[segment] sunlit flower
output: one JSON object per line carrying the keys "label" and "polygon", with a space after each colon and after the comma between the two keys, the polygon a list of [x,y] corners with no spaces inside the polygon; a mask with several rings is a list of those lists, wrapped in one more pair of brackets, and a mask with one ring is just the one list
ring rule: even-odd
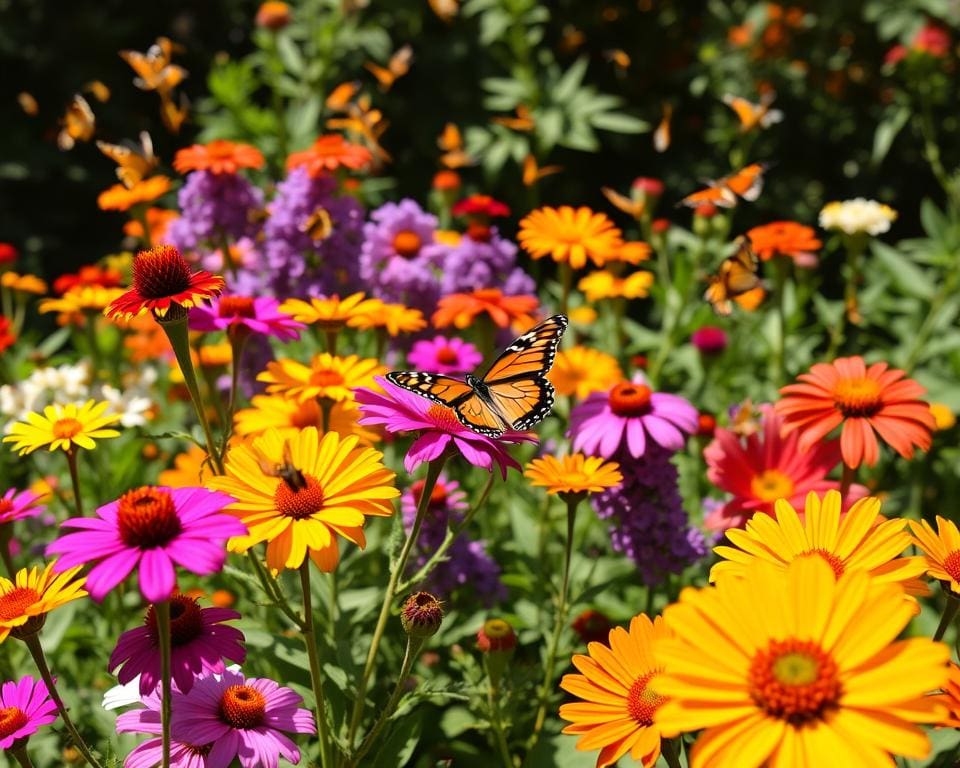
{"label": "sunlit flower", "polygon": [[510,215],[510,210],[508,206],[488,195],[482,194],[474,194],[457,202],[451,209],[454,216],[475,216],[488,218],[501,217],[506,217]]}
{"label": "sunlit flower", "polygon": [[45,508],[43,502],[45,497],[30,490],[18,491],[14,488],[9,488],[0,498],[0,525],[8,524],[18,520],[34,517],[42,513]]}
{"label": "sunlit flower", "polygon": [[783,256],[793,259],[797,266],[809,268],[816,267],[818,262],[817,252],[822,246],[822,241],[818,239],[814,228],[789,221],[777,221],[750,229],[746,234],[754,252],[761,260],[768,261],[776,256]]}
{"label": "sunlit flower", "polygon": [[57,323],[62,325],[82,320],[85,315],[98,314],[104,310],[108,305],[124,294],[124,289],[115,287],[108,288],[96,285],[79,285],[68,290],[60,297],[43,299],[38,306],[40,314],[54,312],[61,313]]}
{"label": "sunlit flower", "polygon": [[257,380],[267,383],[267,393],[280,394],[297,399],[301,402],[319,397],[340,401],[353,399],[352,389],[363,386],[372,386],[374,377],[384,373],[388,370],[374,358],[361,358],[355,355],[344,357],[333,356],[327,353],[321,353],[313,357],[309,366],[288,358],[269,362],[267,370],[258,375]]}
{"label": "sunlit flower", "polygon": [[309,426],[315,427],[322,432],[333,431],[344,437],[355,434],[363,445],[370,445],[379,440],[379,435],[373,430],[367,429],[358,423],[363,414],[352,401],[333,402],[325,419],[323,411],[315,398],[299,402],[281,394],[277,395],[254,395],[251,401],[251,407],[238,411],[235,415],[235,429],[238,435],[245,437],[257,436],[273,427],[288,435]]}
{"label": "sunlit flower", "polygon": [[97,265],[85,265],[80,267],[76,273],[69,273],[61,275],[53,281],[53,292],[59,295],[65,294],[72,289],[83,286],[98,286],[106,288],[113,288],[121,286],[122,276],[120,270],[110,267],[103,268]]}
{"label": "sunlit flower", "polygon": [[875,201],[860,197],[842,202],[834,201],[824,206],[819,215],[819,223],[822,228],[830,230],[839,230],[849,235],[865,233],[875,236],[887,232],[891,224],[897,217],[897,212],[889,206]]}
{"label": "sunlit flower", "polygon": [[478,316],[486,314],[499,328],[506,328],[514,324],[527,325],[533,322],[532,315],[540,304],[535,296],[524,295],[514,296],[506,296],[498,288],[486,288],[467,293],[450,294],[441,298],[437,309],[432,318],[433,325],[437,328],[453,326],[461,330],[470,327]]}
{"label": "sunlit flower", "polygon": [[571,494],[575,495],[597,493],[620,484],[623,477],[616,462],[606,462],[602,458],[593,456],[587,457],[580,453],[558,457],[549,454],[532,460],[525,469],[524,476],[528,478],[533,486],[546,488],[548,494]]}
{"label": "sunlit flower", "polygon": [[193,171],[204,171],[214,174],[233,174],[244,168],[259,169],[264,166],[264,157],[257,148],[247,144],[218,139],[205,144],[195,144],[190,147],[178,150],[173,161],[173,166],[179,173],[184,174]]}
{"label": "sunlit flower", "polygon": [[[149,239],[152,244],[161,244],[168,243],[167,235],[171,224],[180,217],[180,211],[151,206],[146,211],[146,217]],[[129,237],[139,239],[144,239],[144,233],[143,224],[138,219],[131,219],[123,224],[123,234]]]}
{"label": "sunlit flower", "polygon": [[725,331],[721,328],[717,326],[702,326],[691,334],[690,341],[702,355],[709,356],[721,354],[726,348],[728,344],[728,337]]}
{"label": "sunlit flower", "polygon": [[0,352],[4,351],[15,344],[17,338],[14,330],[12,320],[0,314]]}
{"label": "sunlit flower", "polygon": [[291,18],[291,10],[289,4],[280,0],[267,0],[259,6],[256,14],[255,21],[256,25],[271,30],[277,30],[289,25]]}
{"label": "sunlit flower", "polygon": [[0,750],[9,750],[16,742],[20,742],[38,731],[40,727],[53,723],[57,718],[57,706],[50,697],[46,684],[41,680],[36,680],[30,676],[24,676],[18,681],[5,681],[0,690]]}
{"label": "sunlit flower", "polygon": [[604,213],[596,213],[586,207],[573,208],[568,205],[559,208],[543,207],[532,212],[520,221],[518,242],[535,260],[549,255],[555,262],[568,263],[574,269],[583,268],[589,259],[597,266],[603,266],[606,262],[614,259],[622,244],[621,232]]}
{"label": "sunlit flower", "polygon": [[205,480],[212,472],[207,451],[195,444],[191,444],[187,450],[174,456],[174,467],[160,472],[158,476],[158,485],[175,488],[202,485]]}
{"label": "sunlit flower", "polygon": [[117,184],[100,193],[97,200],[100,210],[107,210],[126,211],[136,205],[151,202],[167,193],[171,188],[171,182],[169,178],[161,175],[156,175],[140,181],[129,188],[122,184]]}
{"label": "sunlit flower", "polygon": [[199,305],[190,310],[189,323],[191,329],[208,332],[221,330],[233,334],[244,332],[272,336],[284,342],[299,338],[299,331],[305,326],[279,310],[279,302],[271,297],[256,297],[227,295],[212,299],[209,305]]}
{"label": "sunlit flower", "polygon": [[280,304],[280,311],[292,317],[297,321],[316,326],[325,331],[337,331],[349,325],[356,326],[356,321],[365,315],[380,308],[382,304],[381,300],[366,298],[362,292],[357,292],[342,299],[336,295],[325,298],[312,298],[308,301],[300,299],[289,299]]}
{"label": "sunlit flower", "polygon": [[287,169],[291,170],[300,167],[305,167],[312,178],[336,171],[341,167],[356,170],[363,168],[372,161],[372,154],[363,146],[347,142],[339,133],[318,137],[310,148],[290,155],[287,160]]}
{"label": "sunlit flower", "polygon": [[5,271],[0,276],[0,286],[4,287],[16,292],[25,293],[35,295],[43,295],[47,293],[48,288],[46,282],[37,276],[30,274],[20,274],[10,271]]}
{"label": "sunlit flower", "polygon": [[605,299],[618,298],[634,299],[646,297],[654,281],[653,273],[641,270],[636,271],[626,277],[620,277],[606,270],[591,272],[577,283],[578,289],[584,293],[588,301],[595,302]]}
{"label": "sunlit flower", "polygon": [[926,520],[908,522],[914,537],[913,542],[923,553],[928,575],[940,581],[956,595],[960,596],[960,532],[955,522],[936,516],[937,529],[936,533]]}
{"label": "sunlit flower", "polygon": [[624,378],[616,358],[593,348],[578,345],[558,352],[548,377],[558,394],[582,399],[595,392],[606,392]]}
{"label": "sunlit flower", "polygon": [[348,322],[348,326],[363,330],[382,328],[392,337],[407,333],[415,333],[426,328],[427,322],[422,312],[418,309],[409,307],[399,303],[386,303],[378,301],[367,308]]}
{"label": "sunlit flower", "polygon": [[121,433],[107,427],[120,421],[120,415],[105,413],[109,405],[105,400],[97,403],[92,399],[79,406],[71,403],[62,406],[56,404],[45,407],[42,415],[34,412],[27,414],[27,422],[15,422],[10,428],[10,433],[3,438],[3,442],[13,442],[13,449],[24,455],[46,446],[51,451],[57,450],[72,451],[79,447],[89,450],[95,448],[95,440],[116,437]]}
{"label": "sunlit flower", "polygon": [[4,642],[11,633],[15,637],[25,637],[34,634],[42,628],[48,613],[67,603],[87,595],[84,586],[84,578],[79,576],[80,567],[70,568],[58,574],[53,573],[57,562],[52,560],[42,571],[37,567],[19,570],[12,581],[0,576],[0,642]]}
{"label": "sunlit flower", "polygon": [[409,364],[421,371],[445,374],[454,374],[472,372],[483,361],[483,356],[473,344],[456,337],[446,337],[438,335],[432,339],[424,339],[416,341],[407,356]]}

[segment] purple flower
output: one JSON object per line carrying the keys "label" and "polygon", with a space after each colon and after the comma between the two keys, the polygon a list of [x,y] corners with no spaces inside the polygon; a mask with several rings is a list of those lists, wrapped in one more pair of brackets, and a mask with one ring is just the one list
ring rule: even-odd
{"label": "purple flower", "polygon": [[283,341],[298,339],[300,330],[306,327],[303,323],[295,321],[288,315],[279,311],[279,302],[275,299],[268,297],[253,298],[248,296],[222,295],[207,304],[201,304],[190,310],[189,323],[191,329],[207,332],[220,331],[239,332],[240,327],[256,334],[273,336]]}
{"label": "purple flower", "polygon": [[39,503],[42,496],[27,490],[17,492],[16,488],[10,488],[0,498],[0,525],[10,523],[14,521],[34,517],[42,513],[45,509],[45,505]]}
{"label": "purple flower", "polygon": [[237,174],[215,174],[205,171],[196,171],[189,174],[178,195],[178,204],[181,210],[181,216],[170,224],[166,239],[182,251],[192,251],[202,246],[219,247],[224,239],[235,240],[244,237],[253,237],[259,228],[251,214],[263,206],[263,193],[244,177]]}
{"label": "purple flower", "polygon": [[[245,660],[246,652],[242,644],[244,637],[240,630],[222,623],[242,618],[239,612],[223,608],[201,608],[195,599],[184,595],[177,595],[170,599],[172,651],[172,676],[179,690],[185,693],[192,687],[195,677],[210,672],[222,673],[224,669],[223,658],[241,663]],[[148,610],[144,626],[129,630],[121,635],[110,658],[108,670],[112,672],[119,666],[118,680],[125,685],[140,674],[140,694],[146,695],[156,688],[160,681],[161,663],[155,606],[151,606]]]}
{"label": "purple flower", "polygon": [[47,554],[60,554],[55,571],[61,572],[79,564],[97,562],[87,576],[86,586],[92,598],[99,602],[137,567],[141,593],[149,602],[168,600],[176,585],[175,563],[196,575],[208,575],[221,570],[226,557],[225,542],[229,537],[246,534],[246,527],[234,517],[220,511],[234,501],[230,496],[202,488],[188,487],[173,489],[160,486],[146,486],[132,490],[96,510],[96,517],[70,518],[62,524],[62,528],[78,530],[61,536],[47,547]]}
{"label": "purple flower", "polygon": [[483,356],[473,344],[456,337],[449,338],[439,335],[430,340],[420,340],[415,342],[407,358],[410,365],[424,372],[447,374],[454,374],[471,372],[483,361]]}
{"label": "purple flower", "polygon": [[467,293],[480,289],[494,287],[500,288],[505,295],[535,294],[537,289],[533,279],[516,265],[517,246],[499,236],[495,229],[489,229],[490,240],[479,241],[467,236],[462,237],[457,245],[449,249],[444,259],[441,286],[442,294]]}
{"label": "purple flower", "polygon": [[43,681],[26,676],[17,681],[5,681],[0,689],[0,711],[2,715],[0,737],[0,750],[7,750],[18,740],[25,739],[36,732],[40,727],[54,722],[58,716],[56,706],[49,696],[48,689]]}
{"label": "purple flower", "polygon": [[[145,706],[119,715],[116,722],[116,732],[121,733],[138,733],[157,736],[140,744],[125,758],[124,768],[153,768],[162,764],[162,741],[161,706],[162,700],[158,688],[151,693],[142,697],[141,702]],[[211,768],[211,764],[207,762],[207,756],[211,749],[211,744],[196,745],[178,740],[171,732],[170,768]],[[175,708],[181,694],[174,689],[171,700]]]}

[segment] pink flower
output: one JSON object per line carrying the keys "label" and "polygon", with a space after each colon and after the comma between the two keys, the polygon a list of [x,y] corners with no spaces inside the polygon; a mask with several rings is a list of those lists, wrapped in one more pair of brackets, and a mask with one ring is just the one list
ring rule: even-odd
{"label": "pink flower", "polygon": [[698,412],[688,401],[676,395],[653,392],[640,374],[634,380],[618,383],[609,393],[595,392],[571,412],[571,432],[574,450],[609,458],[613,456],[624,441],[631,456],[638,459],[645,454],[649,439],[669,451],[677,451],[682,448],[687,436],[698,430]]}
{"label": "pink flower", "polygon": [[197,680],[189,693],[179,694],[173,703],[172,736],[180,742],[197,745],[212,745],[206,759],[206,768],[227,768],[236,757],[242,768],[277,768],[280,756],[295,764],[300,761],[300,753],[296,746],[283,732],[315,734],[316,728],[313,715],[301,706],[302,698],[292,690],[267,679],[245,679],[242,673],[226,670],[219,679],[211,675]]}
{"label": "pink flower", "polygon": [[[839,489],[840,483],[826,478],[841,460],[838,440],[817,442],[805,452],[799,451],[797,431],[781,436],[783,419],[775,413],[773,406],[764,404],[760,409],[762,416],[759,432],[742,438],[731,430],[719,428],[715,431],[715,439],[703,450],[708,467],[707,478],[718,488],[729,493],[735,497],[707,515],[705,524],[708,529],[721,532],[732,527],[741,527],[756,513],[774,514],[774,501],[786,498],[795,509],[803,509],[807,493],[812,491],[822,495],[828,490]],[[867,495],[868,489],[859,485],[853,485],[844,501],[845,509],[855,501]]]}
{"label": "pink flower", "polygon": [[226,295],[213,299],[209,305],[199,305],[191,310],[189,319],[190,329],[208,332],[212,331],[225,330],[230,333],[247,332],[275,337],[283,341],[289,341],[299,338],[299,331],[306,326],[278,310],[279,303],[275,298]]}
{"label": "pink flower", "polygon": [[37,516],[44,511],[46,505],[38,504],[42,496],[27,490],[18,493],[13,487],[0,497],[0,524],[12,523],[13,521]]}
{"label": "pink flower", "polygon": [[691,342],[698,350],[702,355],[716,355],[722,353],[725,349],[728,342],[728,338],[726,333],[722,328],[715,326],[704,326],[693,332],[691,336]]}
{"label": "pink flower", "polygon": [[96,510],[96,517],[72,518],[62,523],[63,528],[79,530],[60,537],[47,547],[47,552],[62,555],[55,566],[58,572],[83,563],[98,562],[88,574],[86,586],[92,598],[99,602],[137,567],[141,593],[149,602],[168,600],[176,585],[174,563],[197,575],[208,575],[221,570],[226,556],[224,545],[228,538],[247,533],[246,527],[234,517],[219,511],[235,501],[228,495],[196,487],[171,488],[156,486],[145,486],[133,490]]}
{"label": "pink flower", "polygon": [[632,190],[646,197],[655,197],[659,198],[664,193],[664,185],[662,181],[658,179],[650,177],[637,177],[632,184]]}
{"label": "pink flower", "polygon": [[941,26],[928,21],[916,34],[911,44],[911,49],[938,58],[942,58],[948,55],[951,44],[951,38],[949,32]]}
{"label": "pink flower", "polygon": [[[191,689],[195,677],[209,672],[222,673],[224,669],[223,658],[241,663],[245,660],[246,652],[242,644],[244,635],[237,629],[222,623],[242,618],[239,612],[222,608],[201,608],[195,599],[184,595],[176,595],[170,599],[172,650],[172,675],[178,689],[185,693]],[[146,695],[155,689],[161,680],[161,661],[155,608],[151,605],[146,616],[145,625],[125,632],[121,635],[110,658],[108,672],[121,667],[117,675],[120,683],[127,684],[140,674],[140,694]]]}
{"label": "pink flower", "polygon": [[355,390],[356,399],[364,416],[358,423],[383,425],[389,433],[416,432],[420,433],[406,454],[404,465],[407,471],[411,472],[422,463],[436,460],[450,445],[460,452],[467,461],[475,466],[492,471],[495,462],[505,479],[508,467],[521,468],[507,452],[501,443],[536,442],[536,438],[527,433],[507,432],[497,440],[476,433],[461,424],[452,409],[405,390],[380,377],[374,377],[386,394],[380,394],[365,388]]}
{"label": "pink flower", "polygon": [[57,718],[56,706],[49,696],[48,689],[43,681],[26,676],[17,682],[5,681],[0,689],[0,750],[5,750],[12,746],[17,740],[26,738],[35,733],[40,727],[54,722]]}
{"label": "pink flower", "polygon": [[422,340],[415,342],[408,356],[408,362],[414,367],[424,372],[452,374],[472,372],[483,361],[483,356],[474,345],[459,338],[449,338],[439,335],[431,340]]}
{"label": "pink flower", "polygon": [[889,66],[895,65],[907,57],[908,53],[908,50],[906,46],[902,44],[896,44],[888,50],[884,57],[884,63]]}

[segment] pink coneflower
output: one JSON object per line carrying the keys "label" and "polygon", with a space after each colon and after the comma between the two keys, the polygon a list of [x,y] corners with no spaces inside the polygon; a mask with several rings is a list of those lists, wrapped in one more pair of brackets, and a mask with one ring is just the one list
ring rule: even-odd
{"label": "pink coneflower", "polygon": [[141,593],[150,603],[168,599],[176,586],[174,563],[197,575],[208,575],[221,570],[226,556],[225,543],[229,537],[247,534],[247,528],[234,517],[219,511],[234,501],[230,496],[201,488],[187,487],[174,489],[158,486],[145,486],[130,491],[96,510],[96,517],[70,518],[61,527],[80,530],[62,536],[47,546],[47,552],[62,555],[56,566],[58,572],[80,564],[98,562],[88,574],[86,586],[94,600],[99,602],[137,567]]}
{"label": "pink coneflower", "polygon": [[422,340],[415,342],[408,356],[409,364],[421,371],[444,374],[454,374],[472,372],[483,361],[483,356],[474,345],[459,338],[438,335],[431,340]]}
{"label": "pink coneflower", "polygon": [[706,356],[717,355],[721,353],[726,349],[728,342],[728,338],[726,332],[721,327],[708,325],[701,327],[692,333],[690,339],[693,346],[697,348],[700,353]]}
{"label": "pink coneflower", "polygon": [[40,727],[54,722],[57,717],[56,706],[49,696],[48,689],[43,681],[26,676],[17,682],[7,681],[0,688],[0,750],[7,750],[17,741],[28,737],[36,732]]}
{"label": "pink coneflower", "polygon": [[[732,527],[741,527],[756,513],[774,514],[774,501],[784,498],[795,508],[802,510],[807,493],[812,491],[821,495],[832,489],[839,489],[840,483],[826,478],[841,460],[839,440],[820,441],[804,452],[799,449],[797,431],[782,437],[783,419],[777,415],[771,405],[762,405],[760,432],[743,437],[730,430],[721,428],[715,430],[715,439],[703,452],[708,466],[707,477],[716,487],[733,495],[732,499],[710,513],[705,520],[705,526],[710,530],[721,532]],[[868,488],[852,484],[844,501],[844,508],[868,494]]]}
{"label": "pink coneflower", "polygon": [[[188,692],[193,684],[194,678],[208,672],[222,673],[224,669],[223,658],[242,663],[247,653],[242,645],[244,638],[242,631],[222,623],[242,618],[239,612],[222,608],[201,608],[195,599],[184,595],[176,595],[170,599],[173,680],[181,692]],[[161,661],[155,608],[150,606],[143,626],[124,632],[120,637],[110,658],[108,672],[121,667],[117,675],[120,683],[128,683],[140,674],[140,692],[145,695],[154,690],[161,679]]]}
{"label": "pink coneflower", "polygon": [[180,695],[173,703],[172,735],[180,742],[201,745],[213,744],[207,756],[207,768],[225,768],[237,757],[242,768],[277,767],[280,755],[295,765],[300,759],[300,753],[296,746],[283,732],[316,734],[314,716],[300,705],[303,699],[291,689],[282,687],[272,680],[260,678],[245,679],[242,673],[227,670],[218,679],[213,676],[198,679],[189,693]]}
{"label": "pink coneflower", "polygon": [[299,331],[307,326],[294,320],[290,316],[279,311],[279,303],[275,298],[225,295],[211,301],[209,305],[199,305],[190,310],[189,323],[191,329],[208,332],[222,330],[232,334],[247,332],[275,337],[283,341],[289,341],[299,338]]}
{"label": "pink coneflower", "polygon": [[[162,764],[162,715],[161,711],[162,701],[159,690],[156,689],[148,695],[142,696],[141,701],[143,707],[120,714],[116,719],[116,733],[137,733],[157,736],[140,744],[129,753],[124,762],[124,768],[153,768]],[[170,748],[170,768],[208,768],[212,765],[206,761],[213,744],[197,745],[181,741],[172,733]],[[183,694],[174,689],[172,695],[172,703],[175,708]],[[230,761],[224,761],[221,765],[228,765]]]}
{"label": "pink coneflower", "polygon": [[0,497],[0,525],[11,523],[16,520],[26,519],[41,514],[46,506],[38,502],[44,497],[29,490],[18,492],[12,487]]}
{"label": "pink coneflower", "polygon": [[495,463],[505,479],[508,467],[521,468],[507,452],[501,443],[536,442],[535,438],[527,433],[507,432],[496,440],[474,432],[460,423],[452,409],[405,390],[380,377],[374,378],[386,394],[380,394],[364,388],[355,389],[356,399],[364,416],[358,424],[382,424],[389,433],[416,432],[420,433],[406,454],[404,464],[407,471],[411,472],[422,463],[436,460],[451,444],[470,464],[491,471]]}
{"label": "pink coneflower", "polygon": [[683,446],[687,435],[696,432],[698,427],[698,412],[688,401],[676,395],[654,392],[640,374],[632,381],[625,381],[616,385],[607,393],[594,393],[572,411],[570,432],[573,437],[573,450],[610,459],[624,442],[631,456],[637,458],[643,456],[648,444],[648,439],[670,451],[679,451]]}

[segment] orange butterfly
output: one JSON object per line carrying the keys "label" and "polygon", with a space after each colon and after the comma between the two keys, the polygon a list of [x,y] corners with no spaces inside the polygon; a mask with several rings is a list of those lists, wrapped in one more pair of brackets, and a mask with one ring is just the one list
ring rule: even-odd
{"label": "orange butterfly", "polygon": [[431,8],[435,15],[445,23],[449,24],[453,22],[459,12],[459,0],[428,0]]}
{"label": "orange butterfly", "polygon": [[627,52],[621,49],[612,49],[603,52],[604,58],[608,61],[614,64],[620,73],[625,73],[631,65],[632,60]]}
{"label": "orange butterfly", "polygon": [[558,173],[563,170],[562,166],[555,165],[539,167],[534,154],[528,154],[524,160],[522,171],[522,179],[525,186],[531,187],[535,185],[538,181],[546,176]]}
{"label": "orange butterfly", "polygon": [[515,131],[522,132],[530,132],[534,130],[535,126],[535,121],[529,108],[523,104],[519,104],[515,109],[516,117],[496,116],[490,119],[492,123],[503,126]]}
{"label": "orange butterfly", "polygon": [[565,315],[554,315],[522,335],[506,348],[482,376],[468,375],[462,380],[443,375],[409,371],[397,371],[386,374],[389,381],[409,391],[453,409],[459,421],[474,432],[492,437],[500,437],[507,430],[526,431],[549,415],[554,402],[554,389],[546,377],[553,364],[560,340],[568,325]]}
{"label": "orange butterfly", "polygon": [[642,199],[636,200],[621,194],[609,187],[602,187],[601,192],[614,207],[635,219],[640,220],[645,209],[645,200]]}
{"label": "orange butterfly", "polygon": [[148,132],[144,131],[140,133],[140,147],[131,142],[126,142],[122,144],[112,144],[102,141],[96,141],[97,148],[105,155],[117,164],[116,173],[118,178],[127,188],[131,188],[151,172],[158,164],[158,159],[154,153],[152,141]]}
{"label": "orange butterfly", "polygon": [[475,163],[474,159],[465,151],[462,134],[456,124],[447,122],[437,141],[437,145],[444,153],[440,159],[440,164],[449,169],[458,169]]}
{"label": "orange butterfly", "polygon": [[747,238],[742,237],[737,240],[737,251],[722,262],[717,274],[710,277],[704,297],[710,303],[717,314],[728,317],[732,311],[732,300],[759,287],[760,281],[758,274],[759,262],[751,247]]}
{"label": "orange butterfly", "polygon": [[340,84],[334,88],[328,96],[325,103],[328,109],[335,112],[345,111],[359,90],[361,85],[359,81],[349,81]]}
{"label": "orange butterfly", "polygon": [[765,163],[753,163],[732,174],[713,181],[709,181],[707,188],[700,190],[685,197],[677,204],[695,208],[708,203],[724,208],[732,208],[738,203],[738,197],[748,201],[753,201],[758,198],[763,186],[763,176],[768,167]]}
{"label": "orange butterfly", "polygon": [[82,91],[91,94],[98,102],[103,103],[107,102],[110,98],[111,94],[110,88],[101,81],[95,80],[84,84]]}
{"label": "orange butterfly", "polygon": [[187,70],[170,62],[176,45],[168,38],[159,37],[146,53],[130,50],[119,51],[120,57],[132,68],[137,76],[133,83],[143,91],[156,91],[161,94],[168,94],[187,77]]}
{"label": "orange butterfly", "polygon": [[321,241],[326,239],[333,233],[333,223],[329,213],[324,207],[318,207],[306,220],[300,229],[314,241]]}
{"label": "orange butterfly", "polygon": [[91,140],[95,131],[96,123],[94,114],[85,98],[79,94],[75,94],[67,109],[61,121],[61,128],[57,140],[58,147],[62,150],[71,150],[77,142],[87,142]]}
{"label": "orange butterfly", "polygon": [[35,117],[39,112],[39,105],[35,97],[29,92],[24,91],[17,94],[18,104],[24,113],[31,117]]}
{"label": "orange butterfly", "polygon": [[379,83],[381,91],[388,92],[398,78],[408,74],[413,57],[413,51],[411,45],[405,45],[392,54],[386,68],[370,61],[364,64],[365,68],[372,73]]}
{"label": "orange butterfly", "polygon": [[663,115],[661,121],[658,125],[653,134],[653,143],[655,150],[659,153],[663,153],[669,148],[671,141],[671,123],[673,108],[672,104],[664,102],[663,107]]}
{"label": "orange butterfly", "polygon": [[165,94],[161,96],[160,112],[162,121],[169,132],[177,134],[188,116],[189,108],[189,104],[185,94],[180,93],[179,104],[175,102],[172,96]]}
{"label": "orange butterfly", "polygon": [[740,133],[746,133],[757,127],[766,128],[783,120],[784,114],[779,110],[770,108],[777,95],[773,92],[767,92],[762,95],[759,103],[753,103],[746,99],[728,94],[723,95],[723,102],[729,106],[736,114],[740,121]]}

